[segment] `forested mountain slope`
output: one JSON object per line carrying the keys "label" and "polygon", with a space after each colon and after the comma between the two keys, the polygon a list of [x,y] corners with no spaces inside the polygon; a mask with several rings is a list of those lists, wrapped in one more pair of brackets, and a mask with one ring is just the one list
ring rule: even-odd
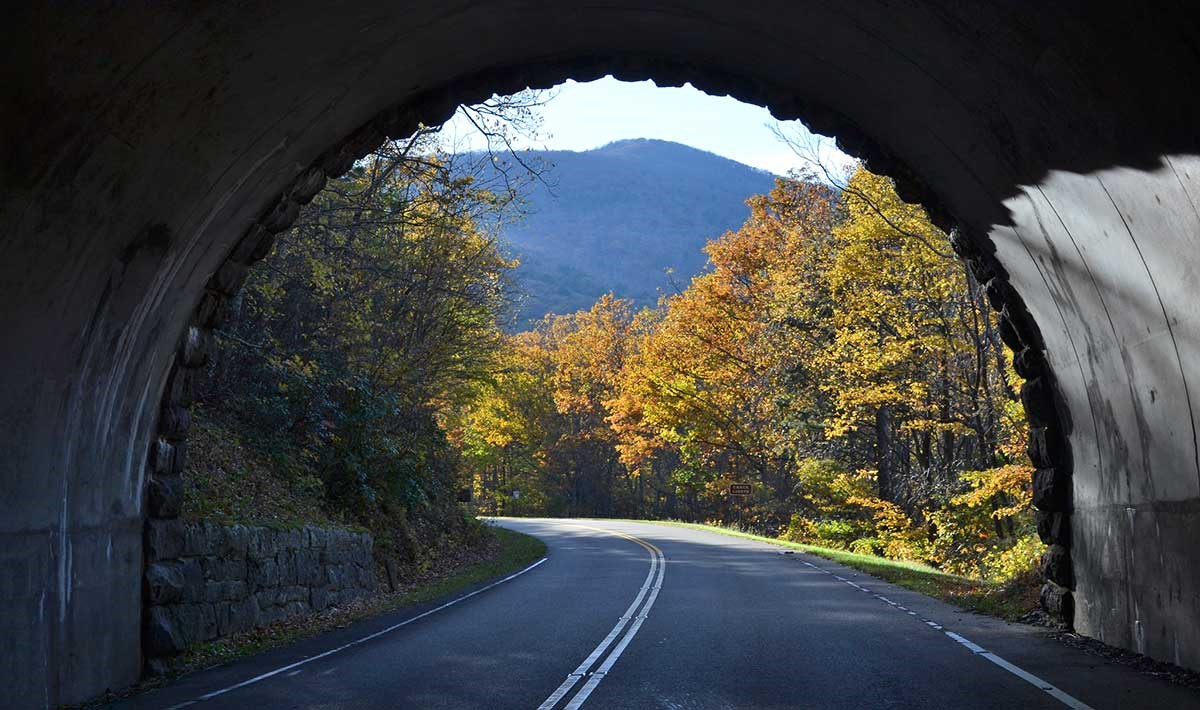
{"label": "forested mountain slope", "polygon": [[524,161],[547,168],[525,195],[524,218],[504,223],[500,235],[521,264],[516,273],[517,284],[524,296],[515,326],[518,331],[527,328],[530,321],[551,312],[561,314],[587,308],[601,295],[609,291],[642,305],[654,305],[661,291],[671,289],[672,278],[682,289],[705,264],[704,243],[728,230],[739,228],[750,212],[744,202],[750,195],[767,193],[773,185],[773,174],[694,148],[661,140],[635,139],[619,141],[588,151],[535,151],[521,156]]}

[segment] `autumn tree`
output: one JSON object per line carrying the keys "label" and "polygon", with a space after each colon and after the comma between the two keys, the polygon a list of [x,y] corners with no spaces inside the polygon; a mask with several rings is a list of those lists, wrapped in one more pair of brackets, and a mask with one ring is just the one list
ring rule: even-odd
{"label": "autumn tree", "polygon": [[818,406],[807,383],[814,380],[804,353],[819,336],[822,305],[820,275],[835,211],[831,192],[814,182],[780,180],[770,195],[750,199],[751,216],[742,228],[708,244],[710,269],[681,293],[664,300],[661,315],[642,340],[624,375],[620,395],[612,401],[612,424],[620,435],[623,461],[633,469],[647,465],[658,451],[679,457],[672,484],[694,497],[718,500],[728,480],[745,477],[763,484],[766,497],[779,501],[789,496],[790,470],[798,450],[812,435],[806,424]]}
{"label": "autumn tree", "polygon": [[475,396],[465,406],[444,410],[442,418],[450,437],[462,453],[463,475],[473,490],[479,508],[492,514],[515,514],[525,511],[546,512],[555,509],[554,493],[555,489],[548,466],[549,452],[554,443],[559,415],[553,397],[551,383],[554,376],[554,366],[545,347],[543,333],[532,331],[506,337],[502,359],[497,359],[491,376],[476,384]]}
{"label": "autumn tree", "polygon": [[827,375],[822,386],[834,402],[828,432],[831,437],[843,437],[860,430],[874,431],[878,494],[887,500],[928,499],[936,486],[953,482],[957,469],[993,465],[996,444],[997,406],[1007,391],[1003,372],[995,366],[1000,343],[980,289],[950,249],[948,236],[933,226],[920,206],[901,202],[888,179],[858,168],[842,194],[848,215],[834,231],[834,255],[826,273],[831,304],[832,341],[816,355]]}
{"label": "autumn tree", "polygon": [[[737,522],[791,539],[930,563],[967,574],[1003,579],[1030,569],[1037,545],[1029,509],[1029,467],[1023,453],[1024,422],[1014,393],[1020,385],[1003,349],[980,288],[950,250],[949,237],[931,224],[921,207],[901,202],[889,180],[859,168],[839,190],[803,174],[778,181],[771,193],[749,199],[750,216],[742,227],[708,243],[708,268],[679,291],[640,313],[608,294],[589,310],[544,319],[535,330],[508,338],[494,385],[472,403],[464,443],[473,452],[477,482],[496,462],[520,460],[519,475],[546,514],[660,516]],[[733,507],[726,491],[731,482],[750,483],[754,495]],[[513,468],[483,487],[503,499]]]}
{"label": "autumn tree", "polygon": [[[509,337],[504,357],[496,363],[494,378],[480,389],[476,400],[467,407],[460,430],[477,489],[498,508],[531,505],[530,500],[542,501],[544,509],[565,514],[612,515],[620,507],[618,484],[629,485],[615,449],[616,435],[608,423],[607,401],[613,398],[631,346],[630,329],[634,321],[630,303],[606,294],[590,310],[544,318],[535,330]],[[512,490],[525,490],[525,504],[512,496]],[[531,467],[534,463],[545,475],[540,482]],[[512,486],[519,477],[525,488]]]}

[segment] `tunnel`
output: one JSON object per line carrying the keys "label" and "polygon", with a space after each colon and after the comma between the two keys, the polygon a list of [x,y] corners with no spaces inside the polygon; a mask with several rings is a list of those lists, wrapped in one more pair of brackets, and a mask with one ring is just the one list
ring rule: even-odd
{"label": "tunnel", "polygon": [[1200,468],[1195,422],[1200,383],[1200,309],[1193,288],[1200,266],[1200,20],[1187,2],[1105,3],[1005,3],[646,0],[617,3],[532,0],[328,3],[248,1],[236,4],[37,3],[7,10],[4,37],[0,227],[0,508],[0,637],[5,639],[0,679],[19,705],[54,707],[136,682],[142,670],[142,578],[145,561],[170,554],[173,516],[166,501],[186,448],[186,388],[227,298],[235,293],[248,267],[322,185],[380,142],[447,119],[458,104],[574,78],[654,79],[765,106],[779,119],[799,119],[895,182],[903,199],[923,203],[987,290],[1024,376],[1040,534],[1045,542],[1043,602],[1081,634],[1190,668],[1200,668]]}

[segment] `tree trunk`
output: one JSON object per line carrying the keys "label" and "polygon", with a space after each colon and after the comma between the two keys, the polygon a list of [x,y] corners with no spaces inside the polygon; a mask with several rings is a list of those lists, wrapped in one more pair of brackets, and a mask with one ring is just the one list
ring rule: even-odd
{"label": "tree trunk", "polygon": [[890,405],[881,405],[877,411],[876,418],[876,443],[877,477],[878,494],[881,499],[890,501],[892,497],[893,471],[893,449],[891,411]]}

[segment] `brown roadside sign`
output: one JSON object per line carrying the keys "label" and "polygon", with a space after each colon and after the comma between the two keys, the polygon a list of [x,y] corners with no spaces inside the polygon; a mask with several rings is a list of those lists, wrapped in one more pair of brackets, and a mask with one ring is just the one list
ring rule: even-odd
{"label": "brown roadside sign", "polygon": [[736,484],[730,484],[728,491],[729,495],[737,495],[742,496],[751,494],[752,488],[751,484],[734,483]]}

